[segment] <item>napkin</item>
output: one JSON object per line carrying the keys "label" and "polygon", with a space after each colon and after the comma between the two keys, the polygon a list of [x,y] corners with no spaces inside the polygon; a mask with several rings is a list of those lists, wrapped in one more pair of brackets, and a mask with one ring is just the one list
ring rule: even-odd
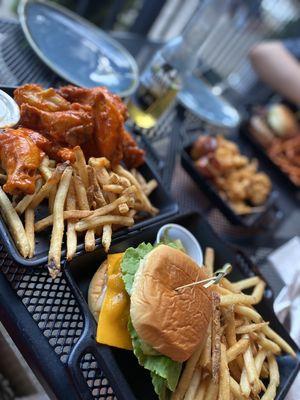
{"label": "napkin", "polygon": [[[290,335],[300,347],[300,322],[299,318],[300,310],[300,238],[298,235],[273,252],[268,256],[268,260],[272,266],[278,273],[282,279],[285,285],[276,298],[274,304],[274,310],[281,323],[284,323],[287,319],[288,316],[290,320]],[[299,400],[300,382],[300,376],[299,373],[286,398],[288,400]]]}

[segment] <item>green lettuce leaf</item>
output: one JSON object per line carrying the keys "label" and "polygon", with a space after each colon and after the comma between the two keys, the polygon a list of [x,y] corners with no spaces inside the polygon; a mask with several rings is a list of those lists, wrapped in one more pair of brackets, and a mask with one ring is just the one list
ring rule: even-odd
{"label": "green lettuce leaf", "polygon": [[150,372],[151,377],[153,386],[155,391],[158,396],[160,400],[168,400],[170,397],[170,392],[167,387],[166,382],[166,380],[153,372]]}
{"label": "green lettuce leaf", "polygon": [[131,247],[126,250],[123,257],[121,265],[122,275],[126,290],[129,295],[131,295],[132,287],[135,275],[139,267],[140,261],[154,248],[152,244],[148,243],[142,243],[136,248]]}
{"label": "green lettuce leaf", "polygon": [[152,381],[155,391],[158,395],[161,400],[167,399],[168,397],[169,391],[174,391],[177,385],[181,372],[182,364],[174,361],[169,358],[158,353],[160,355],[147,355],[142,351],[143,343],[137,334],[130,320],[128,326],[129,332],[131,336],[133,348],[134,353],[138,360],[140,365],[151,372]]}

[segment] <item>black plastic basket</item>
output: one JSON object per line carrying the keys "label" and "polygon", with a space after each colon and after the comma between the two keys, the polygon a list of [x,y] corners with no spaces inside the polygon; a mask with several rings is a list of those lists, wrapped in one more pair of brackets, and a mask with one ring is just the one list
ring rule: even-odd
{"label": "black plastic basket", "polygon": [[295,184],[283,170],[269,157],[265,149],[250,132],[249,127],[247,122],[246,122],[241,125],[239,132],[239,134],[251,144],[268,163],[273,170],[280,176],[285,183],[287,185],[292,189],[297,191],[300,192],[300,186]]}
{"label": "black plastic basket", "polygon": [[[86,300],[89,281],[105,256],[104,252],[99,249],[93,253],[83,253],[65,268],[64,272],[57,280],[52,281],[44,267],[39,270],[35,268],[18,266],[2,251],[0,255],[1,272],[0,277],[0,318],[9,333],[50,395],[63,400],[67,398],[91,400],[124,399],[155,399],[147,371],[140,367],[132,353],[98,345],[95,340],[96,324],[88,308]],[[235,266],[231,279],[235,280],[259,273],[248,259],[242,253],[231,248],[219,238],[200,214],[193,214],[167,219],[149,227],[145,227],[130,237],[125,238],[112,246],[111,252],[120,252],[131,246],[137,246],[141,241],[154,242],[158,229],[163,223],[174,222],[181,224],[194,233],[202,247],[211,246],[216,250],[216,265],[220,266],[229,261]],[[281,382],[276,399],[283,400],[299,368],[299,360],[282,355],[279,359]],[[297,351],[297,347],[277,319],[272,308],[273,300],[271,290],[267,289],[259,310],[265,319],[270,321],[271,326]]]}
{"label": "black plastic basket", "polygon": [[233,225],[240,225],[249,228],[263,224],[270,213],[277,213],[276,202],[277,192],[273,190],[270,194],[264,206],[264,210],[262,212],[258,212],[246,215],[239,215],[233,210],[225,199],[223,199],[211,181],[204,177],[196,168],[193,160],[190,155],[191,146],[187,146],[182,152],[181,159],[182,166],[195,182],[207,196],[210,200],[228,219]]}
{"label": "black plastic basket", "polygon": [[[151,193],[150,199],[154,206],[158,208],[160,211],[158,215],[154,217],[150,217],[138,222],[132,227],[128,229],[123,229],[116,231],[113,235],[112,241],[129,234],[161,219],[174,215],[178,212],[178,206],[171,197],[160,180],[160,177],[153,161],[154,154],[150,144],[141,139],[141,144],[145,147],[150,160],[140,167],[139,170],[146,179],[146,180],[155,179],[158,181],[158,186],[152,194]],[[13,239],[2,217],[0,217],[0,237],[10,255],[20,264],[28,266],[40,265],[47,261],[51,231],[48,229],[42,232],[36,234],[35,256],[29,260],[22,257],[17,249]],[[36,211],[36,216],[37,220],[47,216],[47,205],[41,204]],[[10,95],[13,95],[14,88],[0,88]],[[84,247],[83,239],[77,246],[77,252],[80,252]],[[66,252],[65,244],[63,244],[62,251],[62,256],[64,256]],[[99,238],[95,241],[97,246],[101,245],[101,241]]]}

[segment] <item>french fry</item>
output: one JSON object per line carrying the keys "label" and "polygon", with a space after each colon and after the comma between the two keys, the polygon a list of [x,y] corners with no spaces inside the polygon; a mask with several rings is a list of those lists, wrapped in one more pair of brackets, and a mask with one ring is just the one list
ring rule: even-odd
{"label": "french fry", "polygon": [[252,308],[244,306],[239,305],[235,305],[235,312],[242,316],[247,318],[256,323],[263,322],[262,319],[262,318],[259,313]]}
{"label": "french fry", "polygon": [[109,175],[108,184],[119,184],[120,180],[120,178],[116,173],[112,172]]}
{"label": "french fry", "polygon": [[201,370],[197,368],[194,371],[190,384],[184,397],[184,400],[194,400],[201,378]]}
{"label": "french fry", "polygon": [[115,184],[106,184],[102,187],[105,192],[109,192],[117,194],[121,194],[122,193],[124,189],[123,186]]}
{"label": "french fry", "polygon": [[226,347],[222,342],[221,345],[221,349],[220,366],[220,370],[219,391],[219,397],[223,400],[230,400],[230,375],[228,367],[226,352]]}
{"label": "french fry", "polygon": [[114,201],[111,203],[104,206],[93,211],[92,210],[92,214],[85,218],[84,219],[82,222],[86,222],[91,221],[96,217],[105,215],[110,213],[114,211],[120,204],[127,203],[129,198],[127,195],[125,195],[118,198]]}
{"label": "french fry", "polygon": [[257,304],[262,300],[264,293],[264,289],[265,291],[266,284],[264,281],[260,280],[260,281],[255,287],[251,296],[254,298],[254,303],[252,304]]}
{"label": "french fry", "polygon": [[139,173],[137,169],[134,168],[130,170],[131,174],[135,177],[141,186],[141,187],[145,187],[147,183],[145,179],[142,174]]}
{"label": "french fry", "polygon": [[184,397],[186,393],[193,375],[196,366],[199,360],[205,341],[203,341],[200,346],[199,346],[195,352],[186,363],[182,374],[181,375],[180,379],[175,391],[172,393],[171,400],[182,400]]}
{"label": "french fry", "polygon": [[273,381],[277,388],[278,385],[279,387],[280,381],[280,377],[277,363],[274,355],[272,354],[268,354],[267,356],[269,368],[270,377],[270,381]]}
{"label": "french fry", "polygon": [[263,322],[261,323],[255,323],[241,326],[236,329],[236,333],[239,334],[244,334],[253,332],[257,331],[262,330],[263,327],[268,325],[268,322]]}
{"label": "french fry", "polygon": [[59,164],[54,171],[51,176],[41,188],[34,196],[32,200],[29,205],[31,208],[35,209],[49,194],[54,185],[58,183],[60,180],[63,173],[69,164],[65,163],[63,164]]}
{"label": "french fry", "polygon": [[248,399],[250,395],[251,389],[250,382],[249,384],[247,372],[245,366],[244,367],[242,371],[240,382],[241,391],[244,397]]}
{"label": "french fry", "polygon": [[264,349],[260,349],[256,355],[255,358],[255,365],[257,372],[257,373],[260,377],[262,369],[264,361],[265,361],[267,354],[267,353]]}
{"label": "french fry", "polygon": [[7,224],[9,229],[11,233],[17,248],[22,256],[26,258],[30,252],[30,247],[24,227],[17,213],[13,207],[9,199],[1,187],[0,190],[0,210],[3,218]]}
{"label": "french fry", "polygon": [[237,328],[243,325],[244,325],[245,321],[246,320],[240,319],[236,319],[234,322],[235,327]]}
{"label": "french fry", "polygon": [[125,215],[128,217],[134,218],[136,215],[137,211],[133,209],[130,209],[128,213]]}
{"label": "french fry", "polygon": [[[75,175],[73,179],[74,179],[75,190],[77,202],[78,205],[81,210],[89,210],[90,208],[88,200],[85,186],[82,181],[82,180],[79,176]],[[85,250],[88,252],[93,251],[95,248],[95,233],[93,229],[91,228],[92,229],[87,229],[87,231],[85,235]],[[76,226],[75,224],[75,228],[76,230]]]}
{"label": "french fry", "polygon": [[92,195],[95,202],[97,208],[100,207],[104,206],[106,203],[106,201],[104,197],[97,179],[97,177],[95,169],[90,166],[87,167],[90,185],[93,191]]}
{"label": "french fry", "polygon": [[49,211],[52,215],[53,211],[54,203],[56,195],[57,189],[57,184],[54,184],[52,188],[49,193]]}
{"label": "french fry", "polygon": [[34,209],[30,208],[27,208],[25,212],[25,230],[28,241],[30,248],[29,255],[28,253],[28,258],[32,258],[34,256],[35,248],[35,241],[34,222],[34,217],[35,219],[34,213]]}
{"label": "french fry", "polygon": [[104,249],[106,253],[108,252],[111,244],[112,234],[112,226],[109,224],[103,226],[102,240],[102,244]]}
{"label": "french fry", "polygon": [[89,165],[94,168],[100,168],[98,169],[105,168],[109,168],[110,166],[110,162],[107,158],[103,157],[96,158],[92,157],[90,157],[88,163]]}
{"label": "french fry", "polygon": [[217,383],[219,380],[220,360],[221,354],[221,337],[220,314],[220,310],[219,306],[220,302],[219,294],[212,292],[212,307],[213,311],[212,316],[212,379],[214,383]]}
{"label": "french fry", "polygon": [[240,293],[240,291],[234,287],[232,283],[226,278],[225,277],[223,278],[222,279],[220,283],[222,288],[223,287],[233,293]]}
{"label": "french fry", "polygon": [[274,400],[276,396],[276,392],[277,388],[278,387],[280,382],[280,378],[278,368],[278,366],[275,358],[274,355],[269,355],[267,356],[268,360],[270,375],[269,384],[266,391],[262,397],[261,396],[261,400]]}
{"label": "french fry", "polygon": [[106,168],[105,167],[101,167],[96,169],[96,173],[98,181],[101,186],[108,184],[109,184],[110,176]]}
{"label": "french fry", "polygon": [[224,310],[223,308],[222,313],[222,314],[224,318],[225,326],[225,334],[227,343],[229,347],[231,347],[235,345],[237,341],[236,336],[235,318],[234,314],[234,310],[233,306],[229,306],[228,308]]}
{"label": "french fry", "polygon": [[129,212],[129,208],[127,204],[128,203],[121,203],[118,207],[118,209],[119,213],[123,215],[128,213]]}
{"label": "french fry", "polygon": [[144,207],[145,211],[149,212],[150,215],[155,215],[158,213],[158,209],[157,209],[153,206],[152,205],[147,197],[142,190],[141,186],[137,180],[129,171],[125,170],[122,166],[118,165],[115,170],[119,175],[123,176],[129,180],[137,189],[137,196],[141,202]]}
{"label": "french fry", "polygon": [[77,222],[75,226],[76,231],[79,232],[85,231],[89,229],[94,229],[100,226],[101,226],[109,224],[113,224],[130,227],[134,224],[134,222],[133,218],[123,216],[109,215],[105,215],[103,216],[99,216],[92,218],[91,218]]}
{"label": "french fry", "polygon": [[[87,210],[67,210],[69,211],[64,211],[63,215],[64,219],[71,220],[76,220],[84,218],[86,218],[93,215],[93,211]],[[39,232],[53,225],[53,214],[50,215],[36,222],[34,226],[35,230],[35,232]]]}
{"label": "french fry", "polygon": [[80,146],[76,146],[73,150],[74,151],[76,160],[74,165],[76,173],[80,178],[86,190],[88,190],[87,189],[89,185],[88,173],[86,163],[85,157],[82,150]]}
{"label": "french fry", "polygon": [[249,336],[245,335],[242,338],[237,341],[234,345],[227,349],[227,353],[226,354],[228,363],[236,359],[240,354],[244,353],[249,345],[250,341]]}
{"label": "french fry", "polygon": [[266,326],[262,328],[262,331],[265,335],[279,346],[280,346],[282,350],[294,357],[296,357],[296,353],[295,352],[288,343],[277,334],[273,329],[268,326]]}
{"label": "french fry", "polygon": [[74,177],[73,177],[77,203],[80,210],[89,210],[89,204],[85,187],[81,179],[78,175],[74,175]]}
{"label": "french fry", "polygon": [[241,280],[238,282],[232,283],[233,287],[238,290],[242,291],[242,290],[250,288],[257,285],[261,280],[259,277],[255,276]]}
{"label": "french fry", "polygon": [[55,168],[56,164],[56,161],[52,159],[49,159],[49,160],[48,164],[49,168]]}
{"label": "french fry", "polygon": [[208,336],[204,347],[199,360],[199,365],[204,368],[209,369],[207,368],[211,368],[211,362],[212,342],[212,328],[210,323],[208,330]]}
{"label": "french fry", "polygon": [[243,294],[225,294],[227,295],[222,295],[220,298],[220,305],[223,306],[235,305],[236,304],[250,305],[254,304],[254,299],[252,296]]}
{"label": "french fry", "polygon": [[19,202],[16,206],[15,209],[19,215],[23,214],[31,202],[34,197],[42,187],[42,179],[38,179],[36,182],[36,186],[34,194],[30,195],[25,195]]}
{"label": "french fry", "polygon": [[[69,220],[67,226],[66,240],[67,250],[67,259],[68,261],[72,260],[76,252],[77,244],[77,236],[75,228],[75,222],[71,220]],[[67,197],[66,202],[66,208],[68,211],[72,211],[76,209],[76,197],[74,185],[73,181],[71,180]]]}
{"label": "french fry", "polygon": [[50,247],[48,257],[48,266],[49,272],[53,279],[56,277],[60,270],[61,252],[61,248],[64,230],[64,221],[63,214],[65,201],[68,193],[69,187],[71,181],[73,169],[69,165],[64,171],[61,178],[58,188],[54,204],[53,213],[53,226],[50,243]]}
{"label": "french fry", "polygon": [[51,169],[49,167],[49,158],[46,154],[43,158],[41,163],[39,167],[39,171],[41,174],[44,180],[46,181],[51,177],[52,173]]}
{"label": "french fry", "polygon": [[210,276],[213,274],[214,262],[214,251],[212,248],[208,247],[205,250],[204,264],[206,269],[206,271],[205,271],[208,276]]}
{"label": "french fry", "polygon": [[230,376],[229,379],[230,390],[234,398],[238,400],[245,400],[245,398],[241,391],[240,385],[238,384],[234,378]]}
{"label": "french fry", "polygon": [[209,384],[211,378],[209,377],[211,376],[206,376],[205,378],[200,380],[200,381],[196,395],[194,400],[205,400],[205,394]]}
{"label": "french fry", "polygon": [[216,382],[215,384],[213,380],[211,380],[207,388],[205,395],[205,400],[217,400],[218,394],[218,389],[219,391],[218,385]]}
{"label": "french fry", "polygon": [[91,252],[94,251],[95,247],[95,231],[91,229],[92,230],[87,230],[85,237],[85,249],[87,252]]}
{"label": "french fry", "polygon": [[253,355],[252,350],[250,344],[243,354],[245,368],[247,373],[248,381],[252,390],[252,391],[255,396],[259,394],[261,388],[258,375],[256,369]]}
{"label": "french fry", "polygon": [[256,335],[255,337],[257,341],[261,346],[263,348],[267,351],[269,351],[277,355],[281,353],[281,349],[278,344],[277,344],[271,340],[266,338],[265,336],[259,334],[257,335],[254,333],[250,334],[252,335]]}

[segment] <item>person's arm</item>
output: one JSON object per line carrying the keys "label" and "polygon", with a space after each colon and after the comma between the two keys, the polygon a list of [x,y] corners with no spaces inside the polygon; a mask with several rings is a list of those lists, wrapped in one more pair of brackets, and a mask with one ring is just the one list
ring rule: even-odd
{"label": "person's arm", "polygon": [[299,105],[300,105],[300,65],[296,58],[291,54],[281,42],[277,41],[271,42],[264,42],[257,45],[250,51],[249,56],[253,67],[261,79],[275,90],[285,97],[287,99]]}

